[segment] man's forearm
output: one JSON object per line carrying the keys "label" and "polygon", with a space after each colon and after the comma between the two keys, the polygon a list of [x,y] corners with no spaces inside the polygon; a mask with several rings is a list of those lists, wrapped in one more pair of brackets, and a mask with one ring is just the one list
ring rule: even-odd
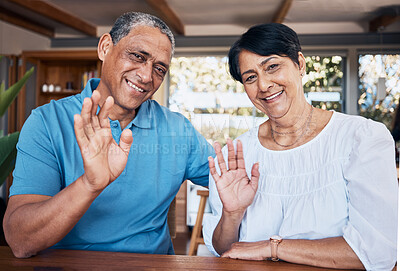
{"label": "man's forearm", "polygon": [[18,195],[10,198],[6,214],[3,222],[6,239],[16,257],[25,258],[34,255],[38,252],[55,244],[68,234],[87,210],[96,197],[100,194],[100,192],[94,193],[89,191],[82,181],[82,177],[79,177],[75,182],[68,186],[53,197],[37,195]]}

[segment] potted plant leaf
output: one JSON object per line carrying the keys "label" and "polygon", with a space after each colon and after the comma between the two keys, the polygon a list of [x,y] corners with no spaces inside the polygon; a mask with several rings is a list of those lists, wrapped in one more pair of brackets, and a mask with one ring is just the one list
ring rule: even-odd
{"label": "potted plant leaf", "polygon": [[[11,134],[4,135],[3,131],[0,131],[0,186],[3,184],[7,177],[13,169],[15,164],[16,153],[16,145],[19,137],[19,133],[18,131]],[[0,118],[4,115],[8,108],[16,97],[28,79],[32,74],[34,70],[33,66],[20,80],[6,90],[4,80],[0,86]],[[0,55],[0,62],[2,58]]]}

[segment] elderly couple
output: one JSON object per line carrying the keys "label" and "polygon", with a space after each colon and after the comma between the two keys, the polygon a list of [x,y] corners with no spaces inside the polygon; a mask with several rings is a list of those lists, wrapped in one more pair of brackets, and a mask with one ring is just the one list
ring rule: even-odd
{"label": "elderly couple", "polygon": [[[204,221],[203,235],[208,249],[217,256],[241,259],[282,261],[323,267],[380,270],[392,269],[396,261],[397,209],[398,186],[392,136],[384,125],[361,117],[313,108],[305,99],[302,84],[306,66],[297,35],[293,30],[282,24],[262,24],[251,27],[229,50],[229,66],[232,77],[241,82],[252,104],[268,116],[268,120],[232,141],[228,139],[224,149],[217,143],[212,147],[181,114],[172,112],[149,98],[156,92],[168,71],[175,48],[174,37],[167,25],[158,18],[147,14],[132,12],[119,17],[110,32],[100,38],[97,49],[102,65],[101,78],[91,80],[80,94],[49,103],[32,111],[21,132],[13,184],[3,225],[7,241],[16,257],[29,257],[48,247],[68,249],[174,254],[167,224],[167,214],[170,204],[184,180],[188,179],[197,184],[209,187],[212,215]],[[139,145],[163,145],[168,149],[136,153]],[[176,146],[184,146],[177,151],[171,150]]]}

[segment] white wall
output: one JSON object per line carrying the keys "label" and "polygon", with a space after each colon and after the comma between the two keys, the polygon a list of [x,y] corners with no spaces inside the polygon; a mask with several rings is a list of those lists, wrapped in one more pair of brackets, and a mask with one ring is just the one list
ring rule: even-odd
{"label": "white wall", "polygon": [[44,36],[24,29],[2,21],[0,21],[0,54],[11,55],[19,55],[22,51],[41,50],[45,50],[50,48],[50,39]]}

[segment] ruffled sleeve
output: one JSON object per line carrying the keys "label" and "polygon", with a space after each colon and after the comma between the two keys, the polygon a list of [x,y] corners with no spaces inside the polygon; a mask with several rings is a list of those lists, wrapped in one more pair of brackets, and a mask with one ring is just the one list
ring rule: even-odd
{"label": "ruffled sleeve", "polygon": [[347,183],[349,203],[349,221],[343,230],[344,238],[362,262],[367,270],[392,270],[396,260],[397,227],[398,185],[395,161],[395,146],[391,135],[384,125],[370,120],[360,119],[361,123],[354,135],[354,140],[351,152],[343,170]]}

